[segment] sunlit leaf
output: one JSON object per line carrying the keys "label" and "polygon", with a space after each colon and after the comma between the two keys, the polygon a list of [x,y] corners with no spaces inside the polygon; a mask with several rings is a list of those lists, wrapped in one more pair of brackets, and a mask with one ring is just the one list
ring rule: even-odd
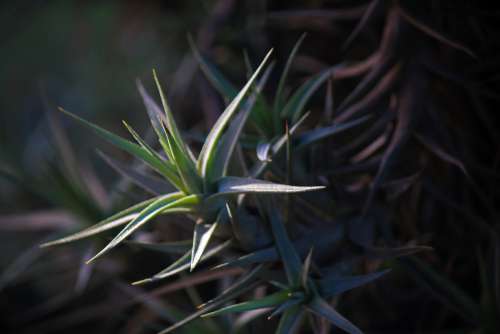
{"label": "sunlit leaf", "polygon": [[199,203],[199,195],[188,195],[186,196],[179,192],[162,196],[153,202],[145,208],[103,249],[87,262],[91,262],[93,261],[115,247],[136,230],[149,221],[161,213],[169,213],[188,212],[192,211],[193,207]]}
{"label": "sunlit leaf", "polygon": [[125,210],[121,211],[98,223],[92,226],[72,235],[53,241],[42,244],[41,247],[47,247],[55,245],[67,243],[89,237],[125,224],[138,217],[140,211],[161,197],[155,197],[137,204]]}
{"label": "sunlit leaf", "polygon": [[250,79],[229,105],[219,118],[208,135],[200,153],[198,160],[198,168],[202,177],[210,174],[210,170],[213,166],[213,160],[215,157],[215,150],[223,133],[224,130],[235,113],[241,102],[248,92],[270,56],[272,51],[270,50]]}

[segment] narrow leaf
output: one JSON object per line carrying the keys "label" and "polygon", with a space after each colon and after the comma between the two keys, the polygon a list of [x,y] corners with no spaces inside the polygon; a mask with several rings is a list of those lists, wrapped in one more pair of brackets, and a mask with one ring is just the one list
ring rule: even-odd
{"label": "narrow leaf", "polygon": [[268,202],[267,209],[267,213],[269,217],[269,223],[270,223],[275,243],[283,263],[289,284],[293,287],[297,287],[300,283],[301,277],[301,270],[302,264],[299,255],[289,238],[283,222],[278,212],[271,202]]}
{"label": "narrow leaf", "polygon": [[203,222],[195,224],[194,232],[192,250],[191,257],[190,270],[192,271],[196,266],[200,260],[205,250],[208,245],[211,238],[219,223],[219,217],[214,223],[210,224],[204,224]]}
{"label": "narrow leaf", "polygon": [[168,164],[150,153],[144,148],[120,137],[83,119],[59,107],[59,110],[78,121],[82,124],[96,132],[99,135],[111,143],[116,146],[149,164],[153,168],[170,180],[175,180],[175,174]]}
{"label": "narrow leaf", "polygon": [[272,50],[270,50],[250,79],[221,115],[208,135],[200,153],[198,160],[198,168],[200,171],[202,177],[209,174],[209,170],[212,166],[214,157],[214,152],[219,142],[222,133],[250,88],[267,61],[271,54]]}
{"label": "narrow leaf", "polygon": [[238,140],[239,139],[244,126],[266,82],[273,67],[271,65],[266,70],[257,84],[255,88],[249,97],[245,102],[240,113],[237,115],[231,123],[223,138],[220,146],[216,151],[215,165],[210,178],[214,180],[226,175],[229,164]]}
{"label": "narrow leaf", "polygon": [[249,301],[228,306],[215,311],[204,314],[202,317],[211,317],[225,314],[230,313],[239,312],[243,312],[258,309],[272,307],[280,304],[286,301],[290,298],[291,293],[287,290],[283,291],[280,291],[257,300]]}
{"label": "narrow leaf", "polygon": [[194,195],[184,196],[182,193],[178,192],[162,196],[141,211],[137,217],[133,220],[102,250],[87,262],[90,263],[110,250],[115,247],[136,230],[149,221],[161,213],[190,212],[193,206],[198,204],[199,200],[199,195]]}
{"label": "narrow leaf", "polygon": [[[279,81],[275,96],[275,101],[273,109],[273,115],[279,115],[281,110],[284,98],[283,96],[283,92],[288,74],[292,64],[301,45],[306,36],[306,33],[303,33],[298,39],[290,53]],[[279,117],[276,117],[275,123],[279,121]]]}
{"label": "narrow leaf", "polygon": [[[151,277],[134,283],[132,284],[140,284],[148,282],[152,282],[158,280],[167,278],[186,270],[190,268],[191,258],[191,250],[189,250],[180,258],[172,264],[163,270]],[[231,240],[229,240],[208,250],[202,256],[200,262],[210,258],[218,254],[227,248],[231,245]]]}
{"label": "narrow leaf", "polygon": [[333,297],[342,293],[349,290],[362,286],[371,282],[375,280],[388,273],[390,269],[385,270],[364,275],[354,276],[340,276],[336,274],[322,279],[317,282],[319,290],[321,291],[321,295],[325,298]]}
{"label": "narrow leaf", "polygon": [[161,179],[148,175],[144,174],[133,168],[129,167],[122,163],[114,159],[99,150],[98,153],[104,161],[112,167],[116,171],[121,175],[132,182],[134,184],[155,195],[159,195],[175,191],[175,189],[168,183]]}
{"label": "narrow leaf", "polygon": [[333,324],[351,334],[363,334],[361,330],[341,315],[334,309],[324,300],[319,297],[315,297],[308,306],[311,311],[327,319]]}
{"label": "narrow leaf", "polygon": [[212,196],[242,193],[293,193],[313,191],[324,189],[324,186],[292,186],[283,184],[279,184],[267,181],[249,178],[239,177],[224,177],[218,182],[217,193]]}
{"label": "narrow leaf", "polygon": [[53,241],[42,244],[40,247],[47,247],[67,243],[89,237],[108,230],[125,224],[134,219],[139,215],[139,211],[143,209],[161,197],[156,197],[137,204],[127,209],[117,213],[106,219],[92,226],[72,235]]}

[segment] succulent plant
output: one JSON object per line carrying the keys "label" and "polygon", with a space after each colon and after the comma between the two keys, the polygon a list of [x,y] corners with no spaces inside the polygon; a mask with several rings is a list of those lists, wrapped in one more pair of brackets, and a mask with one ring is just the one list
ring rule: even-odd
{"label": "succulent plant", "polygon": [[[307,83],[284,104],[279,93],[273,109],[265,110],[274,122],[264,139],[269,144],[253,147],[256,159],[252,168],[241,168],[238,176],[228,176],[229,167],[237,164],[245,166],[244,158],[237,162],[233,154],[239,146],[246,120],[259,114],[264,101],[261,91],[273,67],[266,64],[271,52],[269,52],[242,89],[238,92],[230,95],[232,99],[207,136],[197,159],[182,137],[155,72],[153,74],[163,106],[163,112],[139,81],[138,87],[162,151],[158,152],[141,138],[134,129],[124,122],[125,126],[137,143],[131,142],[61,109],[66,113],[110,142],[141,160],[154,170],[162,179],[127,169],[112,159],[105,156],[106,160],[150,191],[158,195],[135,205],[75,234],[41,245],[45,247],[76,241],[121,226],[126,225],[104,248],[87,262],[93,261],[126,240],[134,232],[157,216],[179,213],[189,216],[194,222],[192,242],[152,244],[137,242],[132,244],[177,251],[186,247],[184,255],[156,275],[134,283],[141,284],[167,278],[188,269],[194,270],[199,263],[216,256],[227,259],[215,267],[245,267],[245,273],[232,285],[219,295],[200,306],[197,312],[163,331],[168,332],[200,316],[207,317],[233,312],[274,308],[273,317],[282,314],[277,333],[287,333],[297,324],[306,310],[325,318],[335,325],[351,333],[362,332],[331,307],[327,300],[342,292],[369,282],[383,275],[385,271],[360,276],[344,275],[353,269],[352,262],[372,252],[371,256],[394,257],[418,251],[418,247],[400,248],[378,253],[365,245],[363,250],[340,266],[328,260],[332,253],[331,246],[342,241],[344,232],[342,225],[334,226],[328,234],[324,228],[307,226],[301,217],[292,217],[289,196],[293,193],[301,193],[322,190],[325,186],[299,186],[273,182],[257,178],[268,168],[275,170],[281,167],[278,158],[285,147],[285,172],[269,174],[275,178],[290,182],[291,171],[290,162],[292,152],[315,142],[363,123],[366,117],[342,124],[318,128],[302,134],[292,142],[292,137],[307,116],[302,115],[305,103],[325,77]],[[277,290],[258,300],[244,302],[220,308],[223,304],[242,296],[250,289],[262,284],[267,285],[269,290]],[[322,211],[306,197],[300,202],[317,213]],[[280,93],[286,75],[286,69],[278,89]],[[275,194],[285,194],[285,200],[278,200]],[[203,66],[208,67],[199,54],[195,51]],[[299,39],[291,58],[301,44]],[[294,109],[291,113],[281,111]],[[316,247],[313,256],[312,244]],[[213,68],[208,74],[214,75]]]}

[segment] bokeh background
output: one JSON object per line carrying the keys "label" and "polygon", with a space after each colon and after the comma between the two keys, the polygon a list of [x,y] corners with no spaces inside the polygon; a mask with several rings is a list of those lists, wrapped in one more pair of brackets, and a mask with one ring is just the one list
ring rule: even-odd
{"label": "bokeh background", "polygon": [[[97,220],[136,196],[123,191],[120,177],[97,156],[96,147],[123,161],[130,159],[56,111],[57,105],[124,136],[123,119],[145,135],[149,123],[134,81],[138,78],[154,93],[151,70],[156,68],[168,94],[175,116],[192,142],[204,134],[225,105],[223,100],[199,70],[188,43],[188,36],[234,83],[244,83],[246,60],[254,66],[272,46],[279,74],[292,47],[302,33],[308,33],[292,69],[289,87],[294,87],[309,76],[339,62],[365,59],[378,49],[392,1],[312,1],[215,0],[155,1],[6,1],[0,5],[0,327],[1,333],[154,333],[172,320],[164,299],[140,300],[141,293],[126,284],[154,271],[158,255],[142,255],[132,250],[122,250],[127,256],[102,261],[92,276],[82,263],[94,246],[85,243],[40,251],[37,244]],[[401,271],[376,288],[350,295],[349,317],[366,325],[367,333],[498,333],[500,277],[500,248],[498,238],[499,146],[497,106],[499,70],[498,10],[464,1],[399,1],[408,12],[444,33],[439,36],[409,23],[407,34],[394,56],[411,63],[420,52],[432,54],[432,65],[421,71],[435,71],[424,85],[435,93],[437,118],[424,121],[423,128],[439,133],[430,154],[417,156],[436,162],[422,199],[408,196],[396,203],[384,200],[381,208],[402,219],[390,229],[397,239],[431,245],[436,251],[420,259],[436,270],[432,274],[417,276],[414,263],[401,264]],[[352,79],[334,86],[334,104],[338,104],[360,81]],[[308,106],[313,112],[323,112],[326,87],[315,94]],[[401,162],[406,169],[417,161],[413,144]],[[365,19],[364,28],[346,48],[347,36]],[[470,300],[481,307],[479,320],[469,318]],[[80,173],[85,185],[68,181],[68,175]],[[271,94],[278,81],[274,73],[265,93]],[[363,15],[376,2],[378,8],[370,18]],[[171,296],[182,305],[186,291]],[[398,85],[413,78],[402,78]]]}

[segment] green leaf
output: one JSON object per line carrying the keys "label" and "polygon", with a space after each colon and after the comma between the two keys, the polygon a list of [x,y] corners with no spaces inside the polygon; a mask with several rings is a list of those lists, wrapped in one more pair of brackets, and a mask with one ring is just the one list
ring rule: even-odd
{"label": "green leaf", "polygon": [[215,165],[211,173],[210,179],[215,180],[226,175],[227,169],[238,140],[248,117],[253,108],[255,103],[267,80],[272,69],[272,66],[269,66],[264,73],[249,97],[245,102],[240,113],[234,118],[224,136],[222,139],[222,143],[216,151]]}
{"label": "green leaf", "polygon": [[120,162],[110,157],[104,153],[100,151],[97,152],[105,162],[109,165],[117,172],[124,177],[136,185],[149,192],[155,195],[159,195],[176,191],[170,184],[159,178],[154,177],[143,173]]}
{"label": "green leaf", "polygon": [[206,224],[202,222],[196,224],[194,228],[193,243],[192,248],[190,268],[191,272],[195,268],[209,243],[210,240],[219,223],[220,215],[215,222],[211,224]]}
{"label": "green leaf", "polygon": [[283,184],[279,184],[267,181],[256,179],[240,177],[225,177],[217,182],[217,193],[211,196],[228,195],[228,194],[249,193],[293,193],[313,191],[324,189],[324,186],[292,186]]}
{"label": "green leaf", "polygon": [[71,113],[59,107],[59,110],[78,121],[82,124],[96,132],[100,136],[108,141],[112,144],[140,159],[149,164],[154,169],[164,176],[175,185],[174,181],[177,177],[169,164],[150,153],[147,149],[122,138]]}
{"label": "green leaf", "polygon": [[198,61],[203,72],[212,85],[216,88],[223,97],[228,101],[234,98],[238,93],[238,92],[235,86],[227,80],[225,76],[218,70],[216,66],[207,59],[201,55],[199,51],[196,47],[192,39],[193,38],[189,38],[189,42],[194,55],[197,60]]}
{"label": "green leaf", "polygon": [[237,291],[242,290],[246,287],[251,286],[254,282],[258,281],[258,277],[262,272],[265,267],[263,264],[259,264],[247,273],[243,274],[235,283],[225,290],[219,295],[203,304],[199,307],[203,307],[209,304],[213,304],[222,301],[224,302],[230,299],[228,296]]}
{"label": "green leaf", "polygon": [[249,301],[228,306],[212,312],[202,315],[202,317],[211,317],[225,314],[230,313],[239,312],[243,312],[258,309],[272,307],[281,304],[291,298],[291,293],[288,289],[284,291],[280,291],[257,300]]}
{"label": "green leaf", "polygon": [[197,195],[190,195],[186,196],[179,192],[162,196],[140,212],[138,216],[127,225],[108,245],[92,258],[86,262],[89,263],[101,256],[116,246],[137,229],[161,213],[188,212],[192,211],[192,207],[198,204],[200,197]]}
{"label": "green leaf", "polygon": [[153,149],[141,138],[133,128],[124,121],[123,122],[124,125],[140,146],[147,150],[150,154],[163,162],[171,171],[171,175],[167,179],[180,190],[186,193],[189,191],[183,180],[179,178],[179,169],[172,152],[170,147],[166,141],[168,141],[166,133],[159,132],[158,136],[164,150],[171,161],[166,161]]}
{"label": "green leaf", "polygon": [[266,318],[269,320],[278,315],[284,312],[285,312],[292,307],[302,303],[303,303],[305,298],[302,297],[298,298],[291,298],[280,305]]}
{"label": "green leaf", "polygon": [[179,174],[184,184],[190,193],[200,193],[202,189],[202,182],[200,177],[197,172],[196,167],[190,157],[188,156],[172,143],[172,140],[167,136],[167,142],[170,149],[176,166]]}
{"label": "green leaf", "polygon": [[[191,249],[184,254],[184,255],[169,266],[163,270],[151,277],[143,280],[132,283],[135,285],[151,282],[170,277],[176,274],[188,269],[190,267],[191,257]],[[231,245],[231,239],[219,245],[215,246],[207,251],[202,256],[200,262],[210,258],[218,254],[227,248]]]}
{"label": "green leaf", "polygon": [[139,211],[141,210],[160,198],[161,197],[156,197],[137,204],[127,209],[117,213],[106,219],[98,223],[79,232],[69,236],[56,240],[42,244],[40,247],[45,247],[72,242],[78,240],[89,237],[108,230],[125,224],[134,219],[139,215]]}
{"label": "green leaf", "polygon": [[388,273],[391,270],[389,269],[381,271],[372,273],[365,275],[354,276],[350,276],[346,277],[335,274],[317,281],[317,285],[321,293],[324,298],[328,298],[333,297],[351,289],[359,287],[369,283],[375,280]]}
{"label": "green leaf", "polygon": [[327,319],[333,324],[338,327],[351,334],[363,334],[363,332],[353,324],[341,315],[334,309],[324,300],[319,297],[315,297],[308,305],[308,308],[313,312]]}
{"label": "green leaf", "polygon": [[177,147],[186,155],[189,155],[188,150],[184,143],[176,124],[169,106],[167,100],[160,83],[155,70],[153,70],[153,75],[162,103],[164,109],[166,125],[170,135],[172,136]]}
{"label": "green leaf", "polygon": [[[201,180],[196,170],[195,162],[189,149],[184,143],[179,135],[178,139],[181,143],[179,144],[174,137],[175,131],[178,131],[167,104],[165,108],[166,112],[162,113],[160,109],[153,100],[147,93],[139,80],[137,85],[145,104],[152,125],[165,152],[169,158],[174,164],[187,190],[191,193],[199,193],[201,190]],[[169,129],[172,128],[169,135],[163,124],[166,124]],[[168,114],[170,117],[171,127],[169,127],[169,121]],[[162,95],[162,102],[164,98]]]}
{"label": "green leaf", "polygon": [[202,177],[210,174],[210,169],[213,168],[213,160],[215,157],[215,151],[224,130],[240,104],[264,66],[271,54],[272,50],[270,50],[250,79],[238,94],[228,106],[219,118],[208,135],[200,153],[198,160],[198,168]]}

